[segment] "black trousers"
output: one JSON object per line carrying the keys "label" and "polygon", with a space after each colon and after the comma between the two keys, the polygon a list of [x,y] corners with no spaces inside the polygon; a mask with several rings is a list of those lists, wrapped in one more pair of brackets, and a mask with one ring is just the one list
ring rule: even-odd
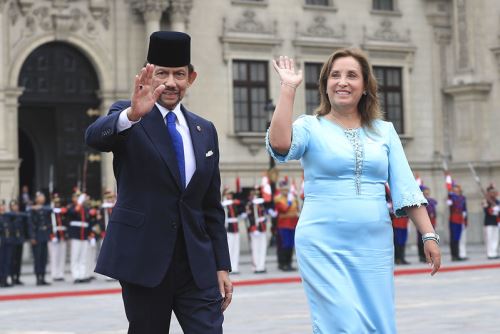
{"label": "black trousers", "polygon": [[18,279],[21,273],[21,268],[23,249],[23,244],[13,245],[12,258],[10,272],[11,277]]}
{"label": "black trousers", "polygon": [[172,311],[174,312],[185,334],[222,334],[223,313],[221,308],[223,299],[217,286],[206,289],[199,289],[194,282],[189,265],[182,228],[179,231],[171,264],[163,281],[156,287],[151,288],[120,281],[126,315],[129,322],[128,334],[165,334],[169,332]]}
{"label": "black trousers", "polygon": [[35,245],[32,246],[34,258],[34,270],[36,275],[45,275],[46,271],[46,268],[48,260],[48,245],[46,241],[42,242],[38,241]]}

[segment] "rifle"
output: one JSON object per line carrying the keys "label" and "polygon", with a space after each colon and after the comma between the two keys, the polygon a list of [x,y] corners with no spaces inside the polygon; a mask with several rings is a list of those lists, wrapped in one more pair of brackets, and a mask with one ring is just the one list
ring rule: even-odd
{"label": "rifle", "polygon": [[54,198],[53,194],[54,190],[54,167],[52,163],[49,168],[49,184],[48,184],[50,200],[51,214],[51,223],[54,236],[54,238],[57,238],[57,225],[56,218],[54,210]]}
{"label": "rifle", "polygon": [[472,175],[482,194],[487,201],[488,199],[487,195],[481,184],[480,178],[477,173],[472,163],[470,162],[469,161],[468,165]]}
{"label": "rifle", "polygon": [[86,183],[88,164],[88,154],[87,151],[84,155],[83,169],[82,174],[82,193],[86,193]]}

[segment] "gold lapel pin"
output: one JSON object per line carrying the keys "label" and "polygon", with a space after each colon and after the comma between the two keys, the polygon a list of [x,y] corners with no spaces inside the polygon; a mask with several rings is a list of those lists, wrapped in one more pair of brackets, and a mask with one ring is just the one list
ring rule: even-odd
{"label": "gold lapel pin", "polygon": [[196,127],[197,131],[201,132],[201,128],[198,124]]}

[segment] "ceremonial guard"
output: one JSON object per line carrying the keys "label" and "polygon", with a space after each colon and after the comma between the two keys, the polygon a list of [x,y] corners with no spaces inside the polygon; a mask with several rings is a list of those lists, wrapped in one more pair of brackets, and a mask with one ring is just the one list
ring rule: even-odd
{"label": "ceremonial guard", "polygon": [[[436,210],[437,202],[435,199],[430,197],[430,189],[424,185],[420,187],[423,192],[425,198],[426,198],[428,203],[426,207],[428,215],[429,215],[430,221],[435,231],[437,220]],[[417,231],[417,243],[418,247],[419,261],[426,264],[426,260],[424,252],[424,247],[421,233]]]}
{"label": "ceremonial guard", "polygon": [[462,232],[467,221],[467,214],[466,201],[465,197],[461,193],[461,188],[458,184],[454,184],[451,191],[448,195],[447,203],[449,207],[450,211],[449,221],[450,239],[450,249],[452,261],[462,261],[466,259],[460,256],[460,241]]}
{"label": "ceremonial guard", "polygon": [[87,195],[77,192],[75,192],[72,196],[72,203],[69,205],[67,214],[69,223],[68,232],[69,237],[71,240],[71,257],[70,261],[71,265],[71,273],[75,283],[84,283],[89,281],[88,272],[88,265],[90,242],[89,240],[93,238],[89,221],[88,212],[84,205]]}
{"label": "ceremonial guard", "polygon": [[51,243],[49,244],[50,260],[51,276],[53,281],[64,281],[65,264],[67,251],[68,229],[67,208],[61,206],[61,199],[56,195],[53,200],[53,207],[51,216],[52,222],[52,226]]}
{"label": "ceremonial guard", "polygon": [[9,220],[5,219],[5,202],[2,200],[0,203],[0,288],[9,287],[12,285],[8,283],[7,279],[10,273],[13,243],[12,244],[13,234],[13,230]]}
{"label": "ceremonial guard", "polygon": [[238,199],[234,199],[234,193],[228,190],[223,191],[222,203],[225,213],[225,223],[227,234],[228,245],[232,271],[231,274],[239,274],[240,241],[239,224],[239,211],[238,209],[241,203]]}
{"label": "ceremonial guard", "polygon": [[[103,229],[101,232],[101,236],[97,243],[97,249],[98,255],[100,251],[105,237],[109,222],[116,200],[116,195],[110,190],[105,190],[103,197],[103,202],[101,208],[101,212],[103,224]],[[107,281],[115,281],[114,279],[109,277],[105,276]]]}
{"label": "ceremonial guard", "polygon": [[29,188],[27,185],[23,185],[21,191],[21,193],[19,197],[19,201],[20,211],[25,212],[29,210],[31,205],[33,204],[32,201],[32,197],[31,199]]}
{"label": "ceremonial guard", "polygon": [[101,234],[101,242],[100,242],[102,245],[102,241],[105,236],[109,221],[112,212],[115,205],[116,198],[115,194],[112,191],[108,190],[104,192],[103,201],[101,208],[102,210],[102,214],[104,225],[104,229]]}
{"label": "ceremonial guard", "polygon": [[19,202],[16,200],[12,200],[9,205],[10,211],[5,214],[5,219],[10,220],[13,228],[13,246],[10,273],[12,284],[19,285],[23,285],[23,283],[20,279],[24,244],[25,240],[29,238],[29,218],[27,212],[21,212]]}
{"label": "ceremonial guard", "polygon": [[89,245],[87,265],[86,273],[85,277],[91,280],[95,278],[94,275],[94,269],[96,265],[98,250],[99,252],[99,247],[102,242],[103,234],[105,230],[104,221],[102,213],[100,209],[101,204],[96,201],[88,201],[86,204],[90,206],[89,213],[89,221],[91,232],[91,236],[89,240]]}
{"label": "ceremonial guard", "polygon": [[483,207],[485,215],[484,224],[486,247],[487,259],[498,259],[499,233],[499,229],[498,224],[499,220],[500,202],[497,198],[498,192],[494,186],[490,185],[487,189],[486,197],[483,203]]}
{"label": "ceremonial guard", "polygon": [[248,226],[248,233],[250,237],[252,258],[254,273],[260,274],[261,273],[266,273],[266,266],[267,240],[267,226],[266,222],[267,218],[265,214],[264,199],[260,197],[257,190],[251,190],[248,197],[248,201],[246,205],[246,212],[249,225]]}
{"label": "ceremonial guard", "polygon": [[408,234],[408,226],[409,218],[405,216],[403,217],[397,217],[393,209],[393,205],[390,190],[386,183],[386,200],[393,227],[394,257],[395,264],[401,264],[405,265],[410,264],[405,258],[405,248],[407,240]]}
{"label": "ceremonial guard", "polygon": [[31,208],[29,212],[29,234],[31,241],[34,259],[34,273],[35,271],[37,285],[49,285],[51,284],[45,281],[46,268],[48,260],[48,244],[52,230],[51,215],[52,210],[49,206],[45,204],[46,198],[44,194],[38,191],[35,197],[35,203]]}
{"label": "ceremonial guard", "polygon": [[292,265],[292,261],[294,246],[295,229],[297,225],[299,217],[299,204],[296,197],[289,193],[289,187],[287,183],[280,182],[280,194],[275,197],[275,209],[278,213],[277,224],[277,246],[278,268],[283,271],[292,271],[296,269]]}

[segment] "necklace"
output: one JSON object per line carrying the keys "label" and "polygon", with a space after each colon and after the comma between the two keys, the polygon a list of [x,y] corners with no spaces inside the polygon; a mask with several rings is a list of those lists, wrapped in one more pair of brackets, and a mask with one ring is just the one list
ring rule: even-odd
{"label": "necklace", "polygon": [[337,122],[345,130],[353,130],[359,128],[360,126],[358,125],[354,127],[350,127],[348,126],[342,121],[332,112],[330,112],[335,122]]}

